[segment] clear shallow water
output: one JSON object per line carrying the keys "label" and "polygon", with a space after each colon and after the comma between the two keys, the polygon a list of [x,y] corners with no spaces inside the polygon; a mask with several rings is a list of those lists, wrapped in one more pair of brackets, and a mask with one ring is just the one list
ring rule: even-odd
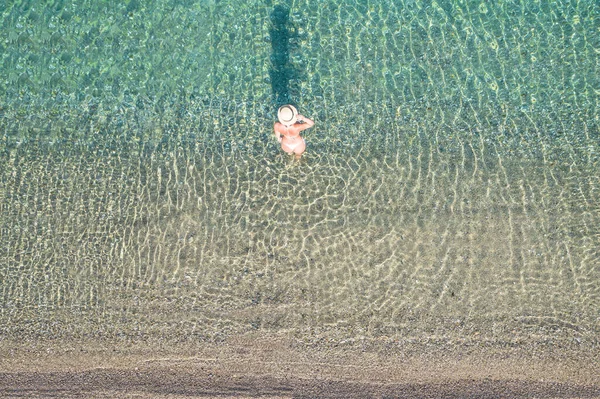
{"label": "clear shallow water", "polygon": [[[356,345],[367,339],[395,343],[438,342],[444,345],[596,345],[600,326],[600,225],[598,100],[599,8],[595,2],[396,2],[395,6],[369,2],[295,2],[283,6],[268,2],[139,2],[72,5],[56,2],[46,8],[35,2],[10,3],[1,10],[0,232],[0,328],[5,339],[151,339],[178,342],[213,341],[244,333],[281,333],[306,341]],[[281,99],[289,99],[318,124],[306,134],[309,149],[300,163],[289,162],[271,135],[276,107]],[[271,36],[287,41],[287,46],[272,45]]]}

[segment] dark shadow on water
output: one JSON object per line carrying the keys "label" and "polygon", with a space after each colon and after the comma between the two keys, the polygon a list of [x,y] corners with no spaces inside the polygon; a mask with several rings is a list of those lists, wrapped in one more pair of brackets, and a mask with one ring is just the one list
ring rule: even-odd
{"label": "dark shadow on water", "polygon": [[296,30],[290,20],[290,10],[287,6],[278,4],[274,6],[270,16],[271,23],[270,32],[270,36],[272,48],[271,59],[270,78],[275,105],[278,107],[283,104],[294,103],[293,98],[297,91],[299,85],[300,75],[299,71],[290,60],[290,52],[296,50],[297,36]]}

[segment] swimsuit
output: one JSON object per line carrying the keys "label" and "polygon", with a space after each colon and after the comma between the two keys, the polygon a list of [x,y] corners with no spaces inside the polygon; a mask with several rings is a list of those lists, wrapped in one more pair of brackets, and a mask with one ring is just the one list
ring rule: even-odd
{"label": "swimsuit", "polygon": [[[301,144],[301,142],[305,144],[305,140],[302,138],[298,136],[290,137],[283,136],[282,141],[282,148],[287,152],[294,152],[297,146]],[[284,138],[287,138],[288,140],[284,142]],[[288,150],[290,151],[286,151],[286,149]]]}

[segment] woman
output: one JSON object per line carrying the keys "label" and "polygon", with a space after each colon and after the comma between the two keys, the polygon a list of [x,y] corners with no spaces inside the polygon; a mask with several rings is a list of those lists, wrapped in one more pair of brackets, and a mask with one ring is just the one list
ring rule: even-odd
{"label": "woman", "polygon": [[300,132],[313,126],[314,125],[314,121],[301,115],[294,106],[288,104],[280,107],[278,111],[278,118],[279,122],[274,123],[274,129],[276,137],[281,144],[282,149],[289,154],[294,154],[296,159],[300,159],[301,155],[305,151],[306,145],[304,139],[300,136]]}

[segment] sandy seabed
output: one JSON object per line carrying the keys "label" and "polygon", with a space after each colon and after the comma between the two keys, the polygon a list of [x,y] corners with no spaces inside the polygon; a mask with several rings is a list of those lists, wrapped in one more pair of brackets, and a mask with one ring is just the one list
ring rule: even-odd
{"label": "sandy seabed", "polygon": [[[273,397],[326,398],[477,397],[600,398],[599,316],[600,226],[598,168],[597,2],[462,2],[306,2],[290,10],[290,31],[298,31],[281,79],[291,84],[289,94],[318,125],[306,133],[308,148],[300,163],[290,164],[272,137],[276,94],[281,94],[268,61],[279,54],[269,41],[274,27],[287,21],[272,2],[225,0],[141,5],[145,2],[63,2],[14,2],[3,10],[0,25],[6,48],[0,86],[0,178],[0,397],[118,398]],[[456,341],[481,330],[481,337],[462,345],[394,343],[394,350],[339,342],[358,337],[445,335]],[[327,325],[349,329],[336,344],[305,345],[281,336],[240,336],[248,331],[297,332]],[[75,342],[55,334],[90,337],[138,337],[140,333],[160,337],[161,343]],[[171,337],[187,339],[194,333],[219,340],[225,330],[229,335],[219,344],[173,344]],[[485,346],[493,338],[502,345]]]}

